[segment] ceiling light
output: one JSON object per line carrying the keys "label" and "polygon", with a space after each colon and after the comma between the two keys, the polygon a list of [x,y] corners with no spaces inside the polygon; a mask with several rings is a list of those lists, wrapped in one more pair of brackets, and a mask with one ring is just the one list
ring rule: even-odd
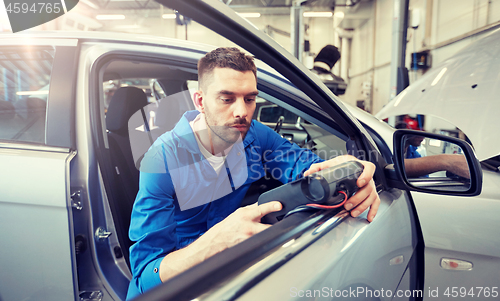
{"label": "ceiling light", "polygon": [[335,12],[334,15],[334,17],[340,18],[344,18],[345,15],[344,12],[340,11],[339,12]]}
{"label": "ceiling light", "polygon": [[124,25],[116,26],[113,28],[122,29],[137,29],[142,27],[136,24],[133,25]]}
{"label": "ceiling light", "polygon": [[310,12],[304,12],[303,15],[305,17],[332,17],[333,15],[333,13],[331,12],[316,12],[312,11]]}
{"label": "ceiling light", "polygon": [[176,19],[176,14],[163,14],[162,17],[164,19]]}
{"label": "ceiling light", "polygon": [[117,14],[113,15],[97,15],[96,18],[98,20],[121,20],[125,19],[125,15],[120,15]]}
{"label": "ceiling light", "polygon": [[25,95],[46,95],[50,92],[47,90],[40,90],[38,91],[20,91],[16,92],[16,95],[24,96]]}
{"label": "ceiling light", "polygon": [[258,18],[262,15],[259,13],[255,13],[250,12],[246,13],[236,13],[240,16],[244,18]]}

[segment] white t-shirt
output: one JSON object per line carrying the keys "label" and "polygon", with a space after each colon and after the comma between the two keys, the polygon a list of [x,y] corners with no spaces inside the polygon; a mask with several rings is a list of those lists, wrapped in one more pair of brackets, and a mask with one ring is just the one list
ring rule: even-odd
{"label": "white t-shirt", "polygon": [[[224,165],[225,157],[221,154],[214,155],[204,147],[199,138],[196,132],[201,131],[207,131],[208,129],[206,123],[204,119],[204,115],[200,113],[196,118],[189,123],[190,126],[194,134],[200,150],[203,155],[208,161],[214,169],[218,176]],[[225,151],[229,153],[229,150]]]}

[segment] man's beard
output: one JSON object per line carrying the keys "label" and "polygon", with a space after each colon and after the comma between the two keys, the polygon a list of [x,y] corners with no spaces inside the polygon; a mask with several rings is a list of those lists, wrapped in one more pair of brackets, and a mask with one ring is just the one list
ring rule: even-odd
{"label": "man's beard", "polygon": [[[243,118],[236,118],[233,122],[222,125],[216,125],[214,126],[212,121],[211,114],[207,114],[205,111],[205,117],[208,128],[218,137],[223,141],[228,144],[232,144],[236,143],[241,135],[241,140],[243,140],[247,133],[249,129],[250,124]],[[242,132],[232,126],[236,126],[237,125],[242,125],[246,126],[246,131]]]}

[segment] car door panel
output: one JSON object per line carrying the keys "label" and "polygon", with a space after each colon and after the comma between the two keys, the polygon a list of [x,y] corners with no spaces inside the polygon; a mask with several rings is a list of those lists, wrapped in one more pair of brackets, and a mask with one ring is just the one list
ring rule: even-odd
{"label": "car door panel", "polygon": [[0,210],[0,239],[3,243],[0,259],[0,297],[4,300],[73,300],[76,292],[76,280],[73,273],[74,254],[72,246],[71,213],[69,189],[67,184],[69,179],[69,164],[75,153],[67,150],[46,147],[42,150],[15,149],[13,144],[0,146],[0,188],[1,193]]}
{"label": "car door panel", "polygon": [[[376,219],[371,223],[366,222],[366,213],[356,218],[349,217],[335,227],[265,279],[256,285],[240,298],[240,300],[254,300],[265,295],[268,300],[308,300],[320,297],[333,299],[346,296],[346,292],[350,292],[348,297],[358,300],[371,300],[369,290],[383,292],[385,297],[380,300],[391,300],[393,293],[401,279],[416,246],[416,239],[412,234],[413,230],[410,215],[412,211],[410,201],[407,195],[398,191],[380,192],[381,204]],[[403,260],[393,260],[402,256]],[[312,291],[313,297],[307,294]],[[355,297],[351,291],[356,291]],[[313,296],[316,289],[317,296]]]}
{"label": "car door panel", "polygon": [[[0,259],[0,300],[74,300],[78,290],[76,273],[71,200],[70,195],[70,165],[76,154],[72,147],[73,131],[73,114],[72,116],[74,74],[67,72],[69,67],[73,67],[77,56],[78,40],[69,38],[40,38],[29,36],[9,38],[5,36],[0,43],[2,45],[1,68],[5,78],[1,83],[3,96],[2,101],[13,104],[16,109],[1,122],[0,167],[0,239],[3,243]],[[14,121],[22,121],[20,129]],[[14,135],[8,135],[12,131],[18,132]]]}
{"label": "car door panel", "polygon": [[[299,237],[283,244],[278,250],[234,276],[222,286],[217,287],[198,298],[198,300],[254,300],[258,299],[273,300],[294,300],[311,299],[307,292],[320,291],[320,298],[336,299],[335,293],[369,288],[379,293],[384,289],[384,300],[391,300],[392,295],[406,271],[416,268],[416,260],[410,260],[416,253],[418,230],[414,226],[413,210],[407,194],[396,190],[379,193],[382,200],[376,220],[371,223],[366,222],[366,213],[356,218],[350,217],[348,213],[342,211]],[[411,279],[406,272],[406,287],[415,287],[415,278]],[[360,291],[358,299],[367,299]],[[273,271],[276,264],[281,266]],[[269,275],[269,269],[273,270]]]}
{"label": "car door panel", "polygon": [[[483,170],[484,183],[481,195],[471,198],[412,193],[417,211],[421,222],[422,231],[426,247],[425,251],[426,291],[425,296],[429,296],[429,291],[439,289],[442,293],[449,287],[467,288],[467,293],[471,288],[480,287],[498,287],[500,276],[500,238],[497,233],[500,226],[498,215],[500,211],[499,192],[500,174]],[[458,259],[472,263],[472,269],[461,271],[446,270],[441,267],[441,258]],[[465,295],[462,300],[476,300],[478,296]]]}

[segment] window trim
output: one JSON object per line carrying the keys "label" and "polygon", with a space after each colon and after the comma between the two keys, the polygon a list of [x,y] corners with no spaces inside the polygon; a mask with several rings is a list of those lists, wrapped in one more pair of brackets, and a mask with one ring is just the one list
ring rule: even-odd
{"label": "window trim", "polygon": [[49,89],[49,94],[46,118],[46,136],[45,141],[47,145],[76,149],[75,138],[75,102],[78,60],[79,46],[56,46],[56,48]]}
{"label": "window trim", "polygon": [[[38,151],[54,152],[61,153],[70,153],[71,149],[70,148],[60,147],[49,146],[40,144],[33,144],[29,142],[15,141],[10,142],[6,142],[0,141],[0,149],[15,149],[19,150]],[[9,140],[4,140],[7,141]]]}

